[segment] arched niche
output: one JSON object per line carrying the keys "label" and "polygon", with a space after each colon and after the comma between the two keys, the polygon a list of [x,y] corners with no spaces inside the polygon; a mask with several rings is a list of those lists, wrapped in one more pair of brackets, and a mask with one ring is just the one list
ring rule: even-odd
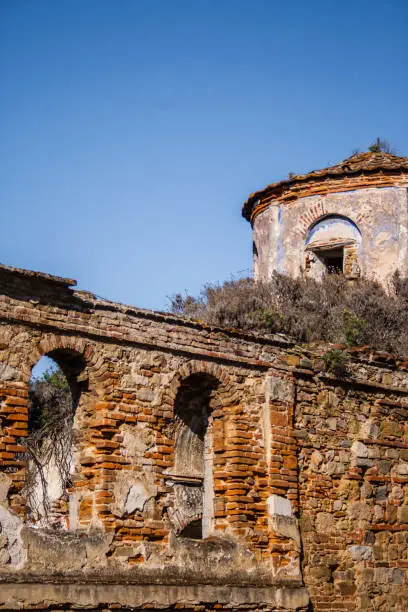
{"label": "arched niche", "polygon": [[175,421],[174,462],[171,477],[173,485],[177,510],[175,529],[178,536],[198,539],[204,538],[210,533],[213,516],[213,412],[216,402],[216,392],[221,382],[215,377],[207,373],[193,373],[182,380],[179,387],[175,401],[174,410]]}
{"label": "arched niche", "polygon": [[362,256],[362,238],[360,230],[354,222],[347,217],[332,214],[321,218],[310,227],[306,237],[305,246],[305,270],[308,275],[319,279],[324,273],[341,273],[350,278],[356,278],[361,274]]}

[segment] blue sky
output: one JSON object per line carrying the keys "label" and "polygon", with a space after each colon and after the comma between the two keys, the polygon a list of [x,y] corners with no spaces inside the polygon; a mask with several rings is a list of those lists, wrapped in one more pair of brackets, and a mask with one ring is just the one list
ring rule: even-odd
{"label": "blue sky", "polygon": [[338,162],[358,148],[364,149],[378,136],[388,139],[400,154],[408,154],[407,108],[408,4],[405,0],[283,1],[263,0],[0,0],[0,191],[2,230],[0,260],[7,264],[77,278],[81,287],[108,298],[148,308],[165,309],[168,296],[184,289],[196,295],[204,283],[220,281],[251,271],[251,228],[241,217],[241,206],[249,193],[292,172],[303,172]]}

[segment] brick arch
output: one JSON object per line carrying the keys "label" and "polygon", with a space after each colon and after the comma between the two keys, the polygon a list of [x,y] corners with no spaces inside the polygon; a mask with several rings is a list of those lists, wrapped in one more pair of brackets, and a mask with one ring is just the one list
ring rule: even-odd
{"label": "brick arch", "polygon": [[[213,501],[217,506],[214,516],[209,519],[213,521],[212,529],[218,531],[232,528],[227,512],[227,491],[236,486],[236,474],[234,482],[225,469],[229,461],[227,450],[234,444],[235,432],[235,420],[238,416],[237,408],[241,403],[242,398],[239,390],[235,388],[234,380],[224,368],[215,362],[193,360],[185,363],[176,371],[165,396],[166,410],[170,415],[168,419],[168,428],[165,435],[175,442],[175,411],[178,394],[184,382],[190,377],[194,375],[210,376],[220,382],[214,393],[212,436]],[[177,533],[183,529],[193,520],[191,514],[184,516],[182,508],[174,508],[171,503],[168,512],[170,522]],[[173,452],[168,457],[170,471],[174,469],[176,457],[176,448],[173,446]],[[194,520],[204,519],[203,515],[197,512]],[[230,421],[229,427],[225,425]]]}
{"label": "brick arch", "polygon": [[93,390],[97,391],[104,384],[99,374],[98,374],[100,358],[97,351],[94,346],[85,342],[82,338],[71,336],[49,333],[42,337],[36,346],[24,360],[22,364],[22,380],[28,384],[31,375],[32,369],[41,358],[48,355],[54,351],[61,350],[71,351],[84,359],[85,365]]}
{"label": "brick arch", "polygon": [[348,219],[356,225],[361,233],[359,226],[362,222],[369,221],[370,217],[370,212],[359,212],[356,214],[352,211],[348,211],[345,215],[343,211],[339,211],[337,206],[327,206],[328,203],[323,199],[318,202],[311,205],[300,215],[295,232],[296,233],[305,240],[312,227],[329,215],[337,215],[343,218]]}
{"label": "brick arch", "polygon": [[[224,406],[230,406],[239,401],[238,393],[235,392],[232,380],[227,372],[217,363],[196,360],[192,360],[185,363],[176,371],[170,384],[163,396],[162,403],[169,415],[166,420],[169,427],[167,434],[171,439],[175,434],[175,411],[178,395],[184,383],[190,376],[197,375],[210,376],[219,382],[214,395],[216,399],[221,401]],[[225,415],[218,410],[218,406],[211,407],[218,413],[218,417],[219,427],[224,430]],[[169,458],[174,464],[175,458],[174,452]]]}
{"label": "brick arch", "polygon": [[229,400],[234,401],[235,395],[232,382],[229,376],[221,366],[212,362],[205,362],[196,360],[192,360],[185,363],[176,371],[172,380],[163,398],[164,403],[173,409],[177,396],[179,390],[184,380],[190,376],[196,374],[200,374],[212,376],[220,382],[220,387],[218,391],[220,394],[228,396]]}
{"label": "brick arch", "polygon": [[[97,345],[95,346],[81,338],[69,335],[61,335],[53,333],[47,333],[35,339],[36,345],[22,355],[20,364],[21,378],[27,391],[32,370],[35,364],[44,356],[49,355],[56,351],[65,351],[73,353],[82,358],[89,383],[89,388],[84,392],[80,390],[73,426],[76,436],[74,444],[79,456],[81,449],[88,449],[87,462],[85,469],[80,462],[76,466],[74,474],[74,482],[70,492],[79,493],[78,497],[81,501],[75,521],[75,529],[86,529],[91,519],[88,515],[95,505],[95,491],[87,486],[88,478],[84,472],[93,465],[92,461],[96,456],[92,438],[94,429],[92,428],[91,423],[97,413],[102,419],[104,409],[102,400],[110,383],[105,373],[103,356],[99,353]],[[103,475],[100,475],[96,465],[94,481],[103,481]],[[61,513],[61,520],[68,522],[67,509]],[[24,410],[28,411],[28,403]]]}
{"label": "brick arch", "polygon": [[317,218],[313,223],[309,225],[306,235],[306,241],[315,227],[316,227],[323,221],[332,219],[336,219],[348,222],[351,225],[356,229],[361,239],[362,235],[359,225],[352,219],[350,215],[346,215],[338,213],[333,213],[331,212]]}
{"label": "brick arch", "polygon": [[202,520],[203,516],[203,512],[198,512],[194,514],[188,515],[185,513],[181,507],[176,507],[178,508],[168,510],[169,517],[174,530],[177,535],[181,532],[190,524],[195,521]]}

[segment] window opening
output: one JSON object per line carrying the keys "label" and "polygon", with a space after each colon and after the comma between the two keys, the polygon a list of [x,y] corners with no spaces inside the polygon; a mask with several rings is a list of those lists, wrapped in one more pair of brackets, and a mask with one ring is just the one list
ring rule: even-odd
{"label": "window opening", "polygon": [[26,448],[26,479],[23,492],[27,501],[27,520],[37,526],[56,527],[61,526],[61,518],[68,501],[67,489],[70,485],[74,441],[73,426],[74,413],[79,401],[81,389],[77,376],[85,369],[83,359],[73,352],[57,350],[41,358],[33,368],[29,386],[28,437],[20,441]]}
{"label": "window opening", "polygon": [[344,269],[344,250],[342,247],[333,249],[320,251],[316,250],[315,253],[316,255],[324,265],[326,269],[329,274],[336,274],[343,273]]}

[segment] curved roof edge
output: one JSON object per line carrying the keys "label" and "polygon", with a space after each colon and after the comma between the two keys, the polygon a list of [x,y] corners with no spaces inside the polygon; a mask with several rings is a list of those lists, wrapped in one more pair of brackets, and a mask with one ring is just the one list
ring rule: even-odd
{"label": "curved roof edge", "polygon": [[399,174],[403,172],[408,172],[408,157],[400,156],[384,152],[364,152],[354,154],[337,164],[324,169],[312,171],[306,174],[294,175],[287,179],[267,185],[264,189],[252,193],[242,207],[242,213],[243,217],[250,221],[255,207],[259,200],[266,197],[277,198],[286,190],[297,184],[324,180],[328,178],[338,178],[360,174],[372,174],[378,172],[383,172],[389,174]]}

